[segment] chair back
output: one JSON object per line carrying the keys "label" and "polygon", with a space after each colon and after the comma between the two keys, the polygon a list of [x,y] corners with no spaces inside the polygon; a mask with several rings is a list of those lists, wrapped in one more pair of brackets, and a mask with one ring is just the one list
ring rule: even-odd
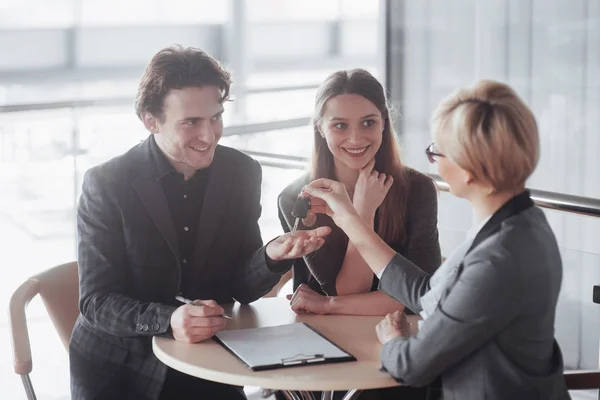
{"label": "chair back", "polygon": [[12,295],[9,307],[9,314],[10,332],[13,350],[14,369],[16,373],[22,375],[30,373],[32,369],[31,350],[26,320],[26,308],[32,298],[39,294],[66,350],[68,350],[71,334],[79,313],[78,305],[79,297],[78,269],[76,261],[54,267],[30,278],[21,285]]}

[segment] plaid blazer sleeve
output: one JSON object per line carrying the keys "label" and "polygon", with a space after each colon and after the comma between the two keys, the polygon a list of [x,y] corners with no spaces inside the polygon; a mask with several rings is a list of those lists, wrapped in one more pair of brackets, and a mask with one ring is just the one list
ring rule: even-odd
{"label": "plaid blazer sleeve", "polygon": [[268,265],[267,261],[266,246],[262,246],[262,239],[258,221],[262,211],[260,200],[261,194],[262,170],[260,164],[253,159],[251,167],[246,171],[250,171],[241,184],[244,188],[243,194],[239,199],[240,230],[244,235],[241,246],[238,251],[240,263],[238,269],[233,278],[234,298],[239,302],[245,304],[249,303],[268,293],[279,281],[282,275],[291,268],[293,260],[286,260]]}
{"label": "plaid blazer sleeve", "polygon": [[110,334],[121,337],[132,336],[152,336],[166,333],[170,326],[170,316],[176,307],[158,303],[140,301],[123,294],[130,280],[121,211],[118,202],[118,186],[113,177],[118,176],[118,171],[109,170],[106,165],[91,169],[85,174],[77,212],[79,280],[80,284],[80,311],[90,324]]}

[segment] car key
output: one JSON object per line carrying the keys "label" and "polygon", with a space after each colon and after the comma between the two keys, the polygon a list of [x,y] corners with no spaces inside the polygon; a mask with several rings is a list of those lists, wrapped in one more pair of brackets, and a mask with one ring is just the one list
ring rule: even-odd
{"label": "car key", "polygon": [[296,233],[300,220],[307,217],[311,205],[310,202],[310,198],[298,198],[294,204],[291,214],[295,219],[295,222],[292,231],[292,236]]}

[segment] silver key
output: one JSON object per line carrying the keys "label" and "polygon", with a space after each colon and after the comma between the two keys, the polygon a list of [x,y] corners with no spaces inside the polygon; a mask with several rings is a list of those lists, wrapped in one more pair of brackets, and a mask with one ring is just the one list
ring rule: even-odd
{"label": "silver key", "polygon": [[310,198],[298,198],[295,202],[291,212],[292,217],[296,218],[292,232],[292,236],[296,233],[300,220],[307,217],[308,213],[310,209]]}
{"label": "silver key", "polygon": [[296,218],[295,221],[294,225],[291,232],[293,236],[296,232],[300,221],[300,218]]}

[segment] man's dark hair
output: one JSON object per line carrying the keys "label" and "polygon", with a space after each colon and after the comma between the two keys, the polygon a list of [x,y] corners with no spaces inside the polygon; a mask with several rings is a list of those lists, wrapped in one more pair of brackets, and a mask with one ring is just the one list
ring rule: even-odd
{"label": "man's dark hair", "polygon": [[219,62],[200,49],[190,47],[184,48],[179,45],[173,45],[159,51],[151,60],[147,66],[139,85],[135,103],[136,112],[139,118],[143,120],[143,113],[148,112],[160,121],[164,118],[163,111],[164,98],[170,90],[188,87],[195,87],[216,86],[222,93],[222,103],[228,99],[231,81],[229,72],[222,67]]}

